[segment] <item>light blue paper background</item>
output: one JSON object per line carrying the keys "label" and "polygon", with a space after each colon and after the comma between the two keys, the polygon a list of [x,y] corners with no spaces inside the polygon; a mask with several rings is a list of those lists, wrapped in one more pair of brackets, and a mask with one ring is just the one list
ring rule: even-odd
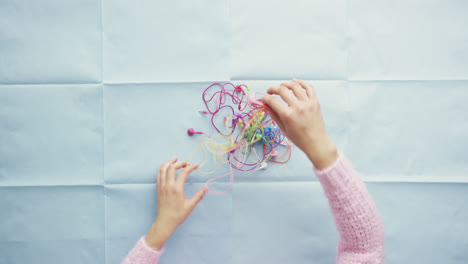
{"label": "light blue paper background", "polygon": [[[348,157],[364,179],[384,220],[386,236],[386,263],[468,263],[468,75],[468,2],[435,0],[389,1],[352,0],[314,1],[166,1],[96,0],[64,1],[2,0],[0,4],[0,263],[119,263],[141,235],[146,233],[156,215],[156,170],[160,163],[175,155],[185,159],[198,144],[198,139],[186,136],[188,127],[212,133],[207,117],[197,112],[203,108],[201,93],[213,81],[244,83],[259,92],[292,77],[307,79],[315,86],[331,138]],[[237,174],[233,191],[223,196],[208,195],[168,242],[160,263],[334,263],[337,235],[327,201],[306,157],[294,146],[292,160],[286,165],[271,164],[266,171]],[[209,177],[193,172],[186,185],[186,195],[192,195]],[[210,186],[223,191],[230,186],[226,178]]]}

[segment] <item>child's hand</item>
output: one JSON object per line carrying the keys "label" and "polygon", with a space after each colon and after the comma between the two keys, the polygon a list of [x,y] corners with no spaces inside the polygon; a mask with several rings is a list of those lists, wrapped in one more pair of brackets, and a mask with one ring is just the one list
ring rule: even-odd
{"label": "child's hand", "polygon": [[[208,190],[208,186],[203,187],[190,199],[186,199],[184,192],[184,184],[192,171],[198,168],[199,164],[189,165],[186,166],[186,162],[178,161],[176,156],[164,164],[161,164],[157,177],[157,218],[146,237],[146,242],[151,248],[160,249],[179,225],[183,223],[203,197]],[[176,176],[176,170],[183,168],[177,177]]]}
{"label": "child's hand", "polygon": [[[268,107],[268,111],[270,115],[289,139],[297,146],[304,151],[317,169],[324,169],[333,163],[337,158],[337,150],[333,143],[327,134],[320,107],[318,100],[312,85],[302,80],[295,80],[285,82],[280,85],[270,87],[267,91],[270,95],[263,96],[262,100]],[[280,95],[286,105],[278,98],[271,96],[272,94]]]}

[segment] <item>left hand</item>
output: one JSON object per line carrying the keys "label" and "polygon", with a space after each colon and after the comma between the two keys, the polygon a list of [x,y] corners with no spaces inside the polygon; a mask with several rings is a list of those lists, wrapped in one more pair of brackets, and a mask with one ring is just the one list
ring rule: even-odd
{"label": "left hand", "polygon": [[[184,193],[184,185],[190,173],[200,166],[197,164],[189,165],[182,161],[177,162],[177,156],[167,162],[161,165],[157,177],[157,217],[146,237],[146,242],[148,246],[157,249],[161,249],[164,244],[169,238],[179,225],[183,223],[208,191],[208,186],[202,186],[192,198],[187,199]],[[177,170],[183,168],[177,177],[176,176]]]}

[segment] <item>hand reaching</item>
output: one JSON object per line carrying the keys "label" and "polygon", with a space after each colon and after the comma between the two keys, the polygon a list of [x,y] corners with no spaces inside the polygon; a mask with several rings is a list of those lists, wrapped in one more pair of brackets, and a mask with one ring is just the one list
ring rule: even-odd
{"label": "hand reaching", "polygon": [[[176,229],[180,225],[184,222],[208,190],[208,186],[204,186],[190,199],[186,199],[184,192],[184,184],[192,171],[198,168],[199,164],[189,165],[182,161],[177,162],[177,156],[167,162],[161,165],[157,177],[157,217],[146,237],[146,242],[151,248],[160,249]],[[176,170],[183,168],[179,173],[176,178]]]}
{"label": "hand reaching", "polygon": [[[270,87],[267,91],[269,95],[265,95],[261,100],[267,105],[269,114],[288,138],[306,154],[317,169],[324,169],[333,163],[337,157],[337,151],[335,146],[327,134],[319,103],[315,92],[312,85],[302,80],[295,80],[285,82],[280,85]],[[286,105],[278,98],[271,95],[279,95]]]}

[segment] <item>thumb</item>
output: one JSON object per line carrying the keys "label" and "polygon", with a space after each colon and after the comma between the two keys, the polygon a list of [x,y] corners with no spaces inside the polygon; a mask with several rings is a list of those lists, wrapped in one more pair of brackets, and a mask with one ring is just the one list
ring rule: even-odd
{"label": "thumb", "polygon": [[284,126],[281,120],[278,115],[274,110],[269,107],[268,106],[267,111],[270,116],[278,125],[283,132],[284,132]]}
{"label": "thumb", "polygon": [[189,198],[189,206],[192,211],[201,200],[202,200],[206,193],[209,189],[209,187],[205,185],[196,192],[190,200]]}

